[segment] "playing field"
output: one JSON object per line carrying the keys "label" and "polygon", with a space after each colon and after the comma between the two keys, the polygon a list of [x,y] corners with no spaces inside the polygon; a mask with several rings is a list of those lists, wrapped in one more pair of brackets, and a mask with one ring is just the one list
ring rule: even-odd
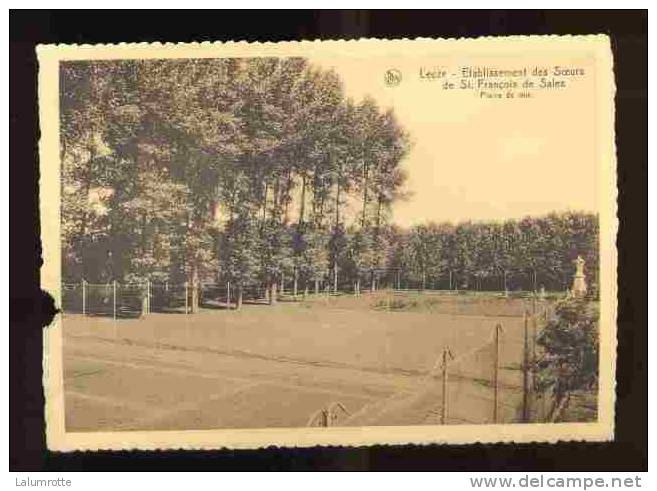
{"label": "playing field", "polygon": [[523,299],[462,297],[394,296],[391,292],[359,297],[323,297],[302,302],[280,302],[277,306],[245,305],[241,311],[203,310],[196,314],[151,314],[141,319],[122,320],[66,314],[63,319],[66,428],[70,431],[137,430],[164,430],[306,426],[313,413],[337,401],[348,410],[336,423],[347,425],[390,425],[437,424],[442,401],[440,358],[447,345],[455,358],[447,389],[447,424],[492,422],[493,333],[497,323],[503,325],[499,353],[499,421],[516,421],[522,394],[522,373],[518,368],[523,356]]}

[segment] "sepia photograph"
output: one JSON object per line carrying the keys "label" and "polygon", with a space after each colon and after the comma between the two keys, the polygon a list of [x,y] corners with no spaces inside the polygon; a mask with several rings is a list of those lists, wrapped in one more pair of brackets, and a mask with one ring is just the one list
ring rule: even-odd
{"label": "sepia photograph", "polygon": [[47,264],[60,313],[49,330],[46,384],[50,445],[59,448],[171,447],[181,442],[194,447],[292,445],[443,441],[453,442],[611,438],[613,427],[615,319],[615,161],[613,155],[613,79],[608,38],[602,36],[458,40],[376,41],[172,46],[40,47],[43,141],[42,184],[52,185],[41,202]]}

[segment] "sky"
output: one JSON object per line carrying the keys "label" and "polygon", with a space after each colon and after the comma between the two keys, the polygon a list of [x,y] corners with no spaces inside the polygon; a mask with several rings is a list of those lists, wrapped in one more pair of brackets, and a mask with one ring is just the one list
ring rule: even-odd
{"label": "sky", "polygon": [[[554,66],[555,59],[517,58],[502,59],[487,57],[476,59],[424,58],[379,56],[366,59],[332,56],[324,58],[310,58],[311,62],[325,68],[334,68],[341,76],[348,96],[357,101],[369,94],[384,108],[393,107],[400,122],[411,135],[412,148],[402,165],[409,175],[405,187],[411,198],[393,205],[392,222],[404,226],[434,221],[497,220],[570,210],[595,212],[598,207],[597,178],[593,61],[585,59],[560,59],[559,65],[582,67],[587,75],[569,83],[566,89],[537,91],[532,99],[491,100],[481,99],[475,91],[441,90],[441,83],[419,79],[420,68],[442,67],[452,72],[462,66],[496,66],[502,68]],[[384,73],[392,67],[403,75],[400,84],[391,88],[384,83]]]}

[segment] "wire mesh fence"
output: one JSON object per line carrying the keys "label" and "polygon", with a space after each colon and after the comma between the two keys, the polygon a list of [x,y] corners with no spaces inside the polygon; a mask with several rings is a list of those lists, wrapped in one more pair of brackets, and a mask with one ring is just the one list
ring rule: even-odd
{"label": "wire mesh fence", "polygon": [[86,282],[81,282],[75,284],[63,283],[62,296],[62,307],[65,312],[94,316],[129,317],[135,317],[147,313],[149,309],[149,298],[148,285],[132,284],[120,284],[116,282],[101,284],[90,284]]}
{"label": "wire mesh fence", "polygon": [[554,421],[555,399],[550,391],[538,391],[535,381],[535,360],[540,354],[536,344],[536,337],[546,322],[551,308],[547,302],[535,306],[529,303],[523,317],[490,324],[490,334],[473,348],[460,351],[446,345],[414,392],[402,391],[376,404],[364,407],[346,420],[348,425],[402,424],[430,424],[434,425],[527,423]]}
{"label": "wire mesh fence", "polygon": [[495,326],[489,339],[474,349],[458,356],[446,347],[439,367],[434,367],[434,377],[438,371],[442,385],[439,409],[432,413],[434,421],[439,424],[462,423],[480,424],[485,423],[542,422],[550,421],[554,414],[554,396],[549,390],[540,391],[536,384],[536,360],[539,355],[536,340],[538,333],[547,321],[550,314],[550,305],[544,304],[525,313],[521,332],[507,333],[501,323]]}
{"label": "wire mesh fence", "polygon": [[[145,315],[152,312],[163,313],[194,313],[198,308],[221,309],[235,308],[238,303],[251,304],[268,303],[272,300],[289,299],[297,300],[315,296],[364,295],[383,289],[395,295],[413,295],[454,296],[465,292],[454,290],[445,290],[424,288],[420,285],[409,285],[406,289],[380,284],[372,286],[365,283],[335,283],[326,279],[300,282],[295,280],[282,278],[274,290],[264,285],[255,283],[238,286],[229,282],[221,283],[159,283],[147,281],[139,283],[129,283],[111,282],[100,284],[93,284],[85,281],[62,284],[62,308],[64,312],[117,317],[131,317]],[[536,298],[536,292],[515,292],[511,295],[507,292],[468,292],[468,295],[485,297],[498,296],[521,298]]]}
{"label": "wire mesh fence", "polygon": [[[242,303],[265,303],[269,301],[268,289],[261,285],[231,286],[229,282],[225,284],[207,283],[153,283],[148,281],[141,283],[128,283],[110,282],[96,285],[82,280],[78,283],[63,283],[62,288],[62,308],[64,312],[95,316],[107,316],[117,318],[142,316],[151,313],[193,313],[199,308],[234,308],[239,298]],[[279,292],[276,296],[283,296]]]}

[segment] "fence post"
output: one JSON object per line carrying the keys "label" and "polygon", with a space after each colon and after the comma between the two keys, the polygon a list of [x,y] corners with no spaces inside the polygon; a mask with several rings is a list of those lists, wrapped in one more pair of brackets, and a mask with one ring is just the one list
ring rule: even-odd
{"label": "fence post", "polygon": [[528,316],[525,310],[524,317],[524,335],[523,358],[523,365],[522,367],[523,375],[522,422],[527,423],[529,420],[529,348]]}
{"label": "fence post", "polygon": [[[531,348],[532,375],[531,379],[532,385],[532,391],[536,392],[537,380],[536,363],[537,359],[536,350],[536,343],[538,327],[538,319],[535,314],[532,318]],[[547,314],[544,318],[547,324]]]}
{"label": "fence post", "polygon": [[146,279],[146,313],[149,314],[151,313],[151,284],[150,279]]}
{"label": "fence post", "polygon": [[148,285],[147,281],[138,284],[140,290],[138,290],[141,306],[141,310],[140,317],[145,317],[148,312]]}
{"label": "fence post", "polygon": [[447,376],[448,362],[449,358],[453,358],[451,351],[448,346],[443,349],[442,357],[441,374],[441,380],[442,396],[440,416],[440,424],[443,425],[445,424],[447,412]]}
{"label": "fence post", "polygon": [[499,381],[499,335],[502,328],[501,324],[497,324],[495,327],[494,342],[495,346],[494,359],[494,372],[493,383],[494,393],[493,416],[493,423],[498,423],[498,403]]}
{"label": "fence post", "polygon": [[116,320],[116,301],[117,283],[115,279],[113,282],[113,319]]}
{"label": "fence post", "polygon": [[86,280],[82,278],[82,316],[86,315]]}

